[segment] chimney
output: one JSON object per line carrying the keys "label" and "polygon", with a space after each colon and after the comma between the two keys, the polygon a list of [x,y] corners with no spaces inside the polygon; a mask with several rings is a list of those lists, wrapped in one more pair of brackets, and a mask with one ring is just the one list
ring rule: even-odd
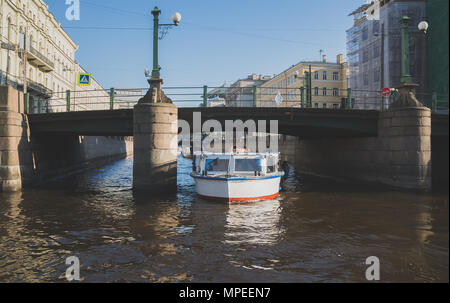
{"label": "chimney", "polygon": [[258,80],[258,75],[254,73],[250,75],[249,75],[248,79],[251,80]]}
{"label": "chimney", "polygon": [[322,57],[323,59],[323,63],[326,63],[326,55],[324,55]]}
{"label": "chimney", "polygon": [[343,64],[343,55],[342,54],[338,54],[337,57],[337,63],[339,64]]}

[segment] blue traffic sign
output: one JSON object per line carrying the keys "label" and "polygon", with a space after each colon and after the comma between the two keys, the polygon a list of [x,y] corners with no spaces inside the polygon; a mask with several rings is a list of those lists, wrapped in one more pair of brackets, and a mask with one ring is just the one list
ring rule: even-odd
{"label": "blue traffic sign", "polygon": [[78,84],[81,85],[85,85],[89,86],[91,81],[91,74],[85,73],[79,73],[78,78]]}

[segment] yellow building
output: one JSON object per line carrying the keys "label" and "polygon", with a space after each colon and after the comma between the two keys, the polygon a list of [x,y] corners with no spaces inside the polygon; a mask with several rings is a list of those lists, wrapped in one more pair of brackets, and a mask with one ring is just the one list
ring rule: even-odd
{"label": "yellow building", "polygon": [[[305,106],[316,108],[341,108],[342,100],[347,97],[347,88],[348,68],[347,63],[343,62],[343,55],[339,54],[335,63],[325,61],[327,60],[325,54],[322,61],[304,61],[292,66],[257,88],[257,106],[262,107],[301,107],[301,92],[303,87]],[[311,89],[308,90],[307,75],[311,70]],[[308,101],[309,93],[311,93],[311,102]]]}
{"label": "yellow building", "polygon": [[[93,104],[76,109],[98,109],[102,105],[95,104],[94,99],[85,97],[94,89],[98,89],[95,95],[108,99],[108,92],[102,89],[99,83],[93,80],[90,86],[77,86],[77,74],[84,71],[75,60],[75,53],[78,47],[50,12],[46,3],[41,0],[0,0],[0,85],[10,85],[21,91],[26,90],[30,96],[30,105],[32,112],[40,111],[66,111],[66,90],[79,91],[71,96],[80,98],[78,103]],[[104,106],[110,106],[106,102]]]}

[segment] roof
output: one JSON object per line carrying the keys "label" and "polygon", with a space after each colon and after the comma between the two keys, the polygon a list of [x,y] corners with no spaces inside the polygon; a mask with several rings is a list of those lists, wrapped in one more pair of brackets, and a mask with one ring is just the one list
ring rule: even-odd
{"label": "roof", "polygon": [[349,16],[350,16],[366,11],[368,7],[369,8],[373,3],[372,1],[370,4],[365,4],[361,6],[348,15]]}
{"label": "roof", "polygon": [[334,62],[312,61],[301,61],[297,63],[293,65],[292,65],[286,69],[279,73],[273,76],[270,80],[276,79],[279,76],[284,74],[290,70],[300,65],[332,65],[337,66],[341,65],[341,64]]}
{"label": "roof", "polygon": [[209,92],[208,91],[208,95],[220,94],[226,92],[230,87],[230,86],[226,81],[222,86],[214,89]]}

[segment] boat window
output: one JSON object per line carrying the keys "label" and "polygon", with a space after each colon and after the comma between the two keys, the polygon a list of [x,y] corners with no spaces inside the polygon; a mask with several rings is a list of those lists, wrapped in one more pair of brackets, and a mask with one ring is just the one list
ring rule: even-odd
{"label": "boat window", "polygon": [[229,159],[221,159],[217,158],[215,159],[208,159],[206,160],[205,169],[208,171],[228,171],[229,163]]}
{"label": "boat window", "polygon": [[235,159],[235,171],[262,171],[261,164],[261,159]]}
{"label": "boat window", "polygon": [[273,166],[267,166],[267,173],[271,173],[276,172],[276,166],[275,165]]}

